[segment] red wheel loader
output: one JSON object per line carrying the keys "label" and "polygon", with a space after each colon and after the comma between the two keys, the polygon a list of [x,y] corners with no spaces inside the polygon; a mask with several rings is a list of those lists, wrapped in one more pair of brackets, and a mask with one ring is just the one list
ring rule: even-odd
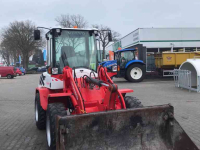
{"label": "red wheel loader", "polygon": [[[46,33],[47,47],[47,63],[48,67],[47,72],[43,73],[40,77],[39,85],[36,89],[35,104],[35,118],[37,128],[41,130],[46,129],[47,144],[48,150],[109,150],[113,149],[120,150],[128,150],[132,149],[137,150],[196,150],[198,149],[174,118],[173,106],[165,105],[144,107],[138,99],[133,97],[125,95],[134,91],[130,89],[118,89],[118,87],[110,78],[107,73],[107,69],[97,65],[97,51],[96,40],[98,37],[98,29],[60,28],[52,28]],[[40,30],[38,29],[34,31],[34,40],[40,40]],[[111,32],[107,31],[108,40],[111,40]]]}

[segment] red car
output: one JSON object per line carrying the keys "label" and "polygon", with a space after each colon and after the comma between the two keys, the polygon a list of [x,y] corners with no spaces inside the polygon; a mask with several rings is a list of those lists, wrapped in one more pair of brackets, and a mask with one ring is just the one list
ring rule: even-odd
{"label": "red car", "polygon": [[19,68],[16,68],[16,74],[20,76],[22,75],[22,73]]}
{"label": "red car", "polygon": [[15,77],[16,77],[15,68],[13,67],[0,67],[0,77],[8,77],[6,78],[11,79]]}

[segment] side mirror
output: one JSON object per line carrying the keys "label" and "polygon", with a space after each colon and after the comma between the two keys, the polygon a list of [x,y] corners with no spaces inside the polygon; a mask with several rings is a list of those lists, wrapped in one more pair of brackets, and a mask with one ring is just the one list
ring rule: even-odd
{"label": "side mirror", "polygon": [[112,34],[110,30],[108,33],[108,41],[111,42],[112,40]]}
{"label": "side mirror", "polygon": [[34,40],[40,40],[40,30],[34,30]]}

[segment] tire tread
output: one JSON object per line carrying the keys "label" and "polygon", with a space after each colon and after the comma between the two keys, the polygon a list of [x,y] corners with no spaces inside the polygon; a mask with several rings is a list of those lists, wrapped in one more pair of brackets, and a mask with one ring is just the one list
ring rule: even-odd
{"label": "tire tread", "polygon": [[126,107],[129,108],[142,108],[143,106],[140,100],[135,97],[129,96],[125,96],[124,100],[125,100]]}
{"label": "tire tread", "polygon": [[36,122],[36,125],[39,130],[44,130],[46,127],[46,112],[41,106],[40,102],[40,98],[39,93],[36,93],[36,96],[35,101],[37,101],[38,109],[38,122]]}
{"label": "tire tread", "polygon": [[49,150],[55,150],[56,148],[56,117],[57,115],[62,116],[66,116],[67,114],[66,108],[65,108],[64,104],[60,103],[50,103],[52,104],[48,104],[47,113],[48,114],[50,115],[50,124],[51,140],[51,146],[47,148],[49,148]]}

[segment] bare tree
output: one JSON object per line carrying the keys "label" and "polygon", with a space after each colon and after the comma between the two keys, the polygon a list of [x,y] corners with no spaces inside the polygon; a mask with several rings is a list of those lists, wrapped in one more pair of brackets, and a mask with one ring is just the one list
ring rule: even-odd
{"label": "bare tree", "polygon": [[[3,37],[1,42],[2,52],[3,52],[2,54],[6,55],[6,58],[12,59],[14,60],[14,64],[16,63],[17,59],[18,55],[19,57],[19,52],[15,46],[13,42],[12,41],[11,43],[12,39],[9,34],[7,30],[5,28],[3,31]],[[7,60],[7,63],[10,64],[10,60]]]}
{"label": "bare tree", "polygon": [[44,44],[42,40],[36,41],[35,41],[33,36],[33,32],[36,27],[35,28],[35,24],[28,20],[26,21],[17,21],[10,23],[10,25],[6,28],[4,30],[2,36],[3,42],[2,42],[4,46],[8,50],[13,51],[11,52],[16,52],[15,56],[19,56],[19,53],[22,57],[23,63],[23,67],[28,68],[29,57],[34,53],[34,51],[43,46],[43,44]]}
{"label": "bare tree", "polygon": [[55,18],[55,20],[61,27],[66,28],[74,28],[72,27],[77,26],[79,28],[86,28],[88,24],[88,23],[83,16],[79,15],[73,15],[67,14],[65,15],[63,14]]}
{"label": "bare tree", "polygon": [[6,50],[6,49],[1,43],[0,48],[0,54],[3,59],[4,59],[5,62],[9,67],[10,63],[10,55],[11,55],[10,51]]}
{"label": "bare tree", "polygon": [[117,32],[112,30],[112,32],[111,29],[112,28],[102,25],[92,25],[92,27],[99,29],[100,33],[99,31],[100,36],[99,34],[99,40],[101,44],[103,52],[103,60],[105,57],[105,49],[106,47],[109,43],[108,36],[108,32],[106,31],[110,30],[111,31],[112,35],[113,42],[115,42],[119,39],[120,35],[121,34]]}

